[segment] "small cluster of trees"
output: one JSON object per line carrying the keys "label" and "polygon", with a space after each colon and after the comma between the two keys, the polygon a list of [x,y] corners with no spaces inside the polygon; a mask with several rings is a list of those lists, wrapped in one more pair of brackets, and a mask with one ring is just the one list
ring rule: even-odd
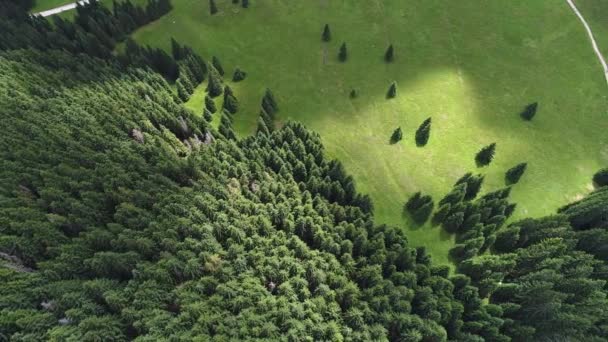
{"label": "small cluster of trees", "polygon": [[[424,120],[417,130],[415,134],[415,141],[417,146],[421,147],[427,144],[430,137],[431,123],[431,118],[427,118],[429,119]],[[392,134],[390,140],[390,144],[394,144],[402,140],[403,134],[401,127],[398,127]]]}

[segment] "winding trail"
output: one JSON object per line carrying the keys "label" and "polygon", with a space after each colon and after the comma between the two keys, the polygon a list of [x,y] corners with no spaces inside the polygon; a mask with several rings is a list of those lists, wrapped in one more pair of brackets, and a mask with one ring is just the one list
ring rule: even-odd
{"label": "winding trail", "polygon": [[39,16],[46,17],[64,12],[70,10],[75,9],[78,4],[83,5],[87,4],[92,1],[97,1],[95,0],[82,0],[80,1],[79,1],[61,6],[55,8],[40,12],[36,13],[34,13],[34,15]]}
{"label": "winding trail", "polygon": [[590,39],[595,53],[600,61],[601,65],[602,65],[607,84],[608,84],[608,65],[601,52],[597,44],[592,31],[590,27],[572,0],[566,0],[569,5],[577,16],[584,26]]}

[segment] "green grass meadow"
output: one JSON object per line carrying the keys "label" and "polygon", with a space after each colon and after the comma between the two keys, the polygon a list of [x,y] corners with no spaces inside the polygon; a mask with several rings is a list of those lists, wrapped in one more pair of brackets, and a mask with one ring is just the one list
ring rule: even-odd
{"label": "green grass meadow", "polygon": [[[206,0],[173,0],[174,10],[159,20],[137,31],[133,37],[141,43],[169,49],[171,37],[194,48],[204,57],[218,56],[227,72],[227,80],[236,66],[248,72],[247,80],[232,86],[241,104],[241,111],[236,115],[235,128],[241,136],[254,133],[261,99],[266,86],[274,91],[280,106],[280,121],[297,120],[320,133],[329,155],[341,160],[356,180],[359,190],[373,197],[376,221],[404,227],[412,244],[426,246],[437,261],[447,263],[447,252],[454,242],[437,227],[416,227],[402,216],[403,203],[416,191],[428,192],[438,201],[461,175],[469,171],[485,173],[484,192],[504,187],[504,171],[523,160],[529,163],[527,172],[512,193],[512,200],[519,204],[514,217],[546,215],[592,189],[590,178],[597,169],[608,165],[608,145],[607,86],[583,28],[565,2],[536,0],[488,1],[468,0],[450,1],[430,0],[340,1],[318,0],[252,0],[250,9],[243,9],[227,0],[217,0],[221,12],[211,17]],[[497,142],[497,156],[489,167],[477,168],[473,156],[482,146]],[[433,119],[430,143],[424,148],[415,147],[414,131],[427,116]],[[518,115],[525,105],[537,101],[541,106],[533,122],[524,122]],[[203,84],[188,105],[196,111],[202,112]],[[399,125],[404,131],[404,141],[394,145],[389,144],[390,133]],[[391,65],[382,61],[385,50],[390,43],[395,45],[396,59]],[[337,61],[338,47],[346,41],[349,54],[347,63]],[[331,27],[333,39],[328,43],[321,42],[321,29],[327,22]],[[398,84],[398,98],[386,100],[386,91],[393,80]],[[354,87],[360,96],[351,100],[348,95]]]}

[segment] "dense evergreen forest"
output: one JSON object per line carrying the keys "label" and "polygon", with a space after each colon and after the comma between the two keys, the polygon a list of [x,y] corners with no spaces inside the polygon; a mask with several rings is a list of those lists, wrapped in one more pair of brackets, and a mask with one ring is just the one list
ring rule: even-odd
{"label": "dense evergreen forest", "polygon": [[[554,216],[504,224],[517,206],[509,201],[510,187],[478,196],[484,177],[466,173],[436,206],[430,197],[417,193],[404,207],[419,221],[432,220],[457,237],[457,245],[451,252],[457,269],[434,265],[424,248],[411,248],[402,228],[374,224],[373,205],[367,196],[360,194],[339,161],[326,158],[319,136],[297,123],[276,126],[272,115],[281,108],[269,90],[260,94],[260,125],[255,135],[238,139],[230,126],[233,115],[238,115],[237,94],[221,86],[220,63],[208,63],[175,41],[172,55],[128,42],[124,54],[113,54],[115,45],[136,27],[169,11],[169,1],[150,0],[145,8],[121,1],[111,11],[97,5],[80,8],[74,23],[30,17],[23,1],[0,3],[0,161],[0,341],[200,341],[219,340],[368,341],[605,341],[608,337],[607,283],[608,273],[608,187],[600,187],[588,197],[559,209]],[[207,77],[224,99],[223,108],[203,108],[197,114],[181,106],[191,89]],[[222,123],[216,128],[210,121],[220,114]]]}

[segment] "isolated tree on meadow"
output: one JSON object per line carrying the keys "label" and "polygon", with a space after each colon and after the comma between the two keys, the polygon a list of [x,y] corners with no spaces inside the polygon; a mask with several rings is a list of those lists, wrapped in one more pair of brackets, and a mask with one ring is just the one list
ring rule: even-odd
{"label": "isolated tree on meadow", "polygon": [[347,60],[348,56],[347,47],[346,48],[346,43],[343,43],[340,48],[339,52],[338,57],[341,62],[345,62]]}
{"label": "isolated tree on meadow", "polygon": [[216,56],[213,56],[212,59],[212,64],[219,74],[223,76],[224,74],[225,73],[220,61]]}
{"label": "isolated tree on meadow", "polygon": [[216,6],[215,0],[209,0],[209,2],[210,14],[213,15],[217,13],[218,11],[217,4]]}
{"label": "isolated tree on meadow", "polygon": [[238,68],[237,67],[233,75],[233,80],[234,82],[238,82],[243,80],[246,78],[247,74],[247,73],[243,71]]}
{"label": "isolated tree on meadow", "polygon": [[402,140],[402,131],[401,127],[398,127],[393,133],[391,136],[390,141],[393,144],[398,142]]}
{"label": "isolated tree on meadow", "polygon": [[490,164],[490,163],[493,159],[495,154],[496,144],[497,143],[493,143],[489,145],[482,148],[477,154],[475,158],[476,161],[479,166],[485,166]]}
{"label": "isolated tree on meadow", "polygon": [[608,185],[608,168],[603,168],[594,174],[593,178],[593,182],[599,187],[606,186]]}
{"label": "isolated tree on meadow", "polygon": [[331,39],[331,33],[330,28],[328,24],[327,23],[324,27],[322,35],[322,41],[327,42],[329,42]]}
{"label": "isolated tree on meadow", "polygon": [[218,112],[214,101],[209,95],[206,95],[205,98],[205,109],[209,110],[209,112],[214,113]]}
{"label": "isolated tree on meadow", "polygon": [[244,8],[248,8],[249,6],[249,0],[242,0],[242,7]]}
{"label": "isolated tree on meadow", "polygon": [[354,89],[352,89],[349,95],[351,99],[357,98],[358,96],[358,94],[356,90]]}
{"label": "isolated tree on meadow", "polygon": [[518,182],[525,171],[527,166],[527,163],[521,163],[517,165],[508,170],[505,175],[505,178],[507,185],[510,185],[518,183]]}
{"label": "isolated tree on meadow", "polygon": [[389,63],[393,62],[394,58],[394,48],[392,44],[391,44],[386,51],[385,54],[384,58],[387,63]]}
{"label": "isolated tree on meadow", "polygon": [[529,105],[525,107],[524,111],[520,114],[521,116],[524,120],[531,121],[536,114],[538,108],[538,104],[536,101],[535,103],[529,104]]}
{"label": "isolated tree on meadow", "polygon": [[390,86],[388,91],[387,96],[388,99],[395,98],[397,94],[397,91],[396,84],[394,81]]}
{"label": "isolated tree on meadow", "polygon": [[232,0],[233,5],[234,4],[238,4],[239,2],[239,0]]}
{"label": "isolated tree on meadow", "polygon": [[424,146],[427,144],[430,136],[431,124],[431,118],[427,118],[421,125],[416,132],[415,137],[416,143],[418,147]]}

